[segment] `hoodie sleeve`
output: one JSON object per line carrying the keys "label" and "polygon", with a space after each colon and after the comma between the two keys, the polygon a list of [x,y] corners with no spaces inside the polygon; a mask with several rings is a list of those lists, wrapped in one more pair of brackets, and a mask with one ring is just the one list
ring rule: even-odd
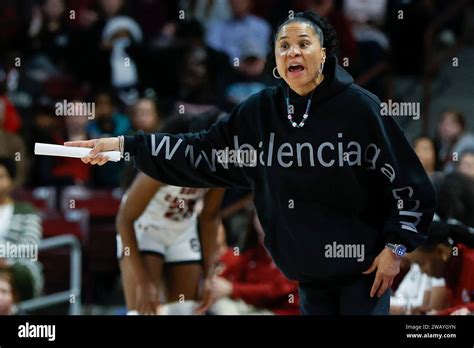
{"label": "hoodie sleeve", "polygon": [[165,133],[146,134],[140,131],[134,136],[125,137],[124,153],[135,157],[135,163],[137,168],[151,177],[167,184],[184,187],[230,187],[235,186],[250,189],[249,179],[244,172],[246,164],[226,163],[219,159],[219,150],[233,150],[239,145],[234,143],[234,135],[239,134],[238,130],[251,134],[251,125],[247,118],[250,100],[236,107],[231,114],[221,119],[211,126],[209,130],[199,132],[174,135]]}
{"label": "hoodie sleeve", "polygon": [[368,170],[373,172],[376,177],[373,183],[379,186],[376,190],[380,191],[384,201],[388,206],[388,215],[385,220],[383,228],[386,243],[406,245],[408,253],[417,248],[427,237],[436,206],[436,196],[434,188],[427,174],[403,132],[392,117],[381,115],[381,102],[374,96],[369,98],[369,106],[371,137],[366,154],[366,160],[368,160]]}

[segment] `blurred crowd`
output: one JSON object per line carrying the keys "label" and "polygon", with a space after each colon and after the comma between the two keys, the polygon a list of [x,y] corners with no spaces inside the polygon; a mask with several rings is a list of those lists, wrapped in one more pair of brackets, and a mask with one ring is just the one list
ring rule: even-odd
{"label": "blurred crowd", "polygon": [[[311,10],[327,18],[337,31],[339,43],[339,61],[361,84],[384,100],[390,94],[385,82],[388,64],[391,74],[421,76],[424,58],[423,42],[427,25],[448,7],[450,1],[362,0],[154,0],[2,0],[0,7],[0,241],[39,243],[42,233],[41,214],[14,196],[18,188],[30,190],[40,187],[53,187],[60,192],[66,187],[75,186],[93,189],[113,189],[127,186],[127,165],[122,162],[93,167],[71,158],[32,156],[35,142],[61,144],[66,141],[132,134],[138,130],[156,132],[177,118],[198,119],[206,117],[219,117],[253,94],[278,82],[273,76],[272,36],[280,21],[294,11]],[[448,104],[440,119],[436,134],[424,134],[413,140],[413,147],[438,191],[438,207],[433,237],[424,248],[404,259],[402,272],[393,289],[393,313],[427,313],[454,308],[448,312],[474,310],[474,242],[474,136],[469,133],[468,119],[473,115],[464,115]],[[296,285],[283,279],[255,236],[245,257],[233,258],[231,253],[222,252],[222,263],[227,265],[217,283],[223,297],[241,300],[239,312],[268,311],[279,314],[297,314],[298,298],[288,306],[288,295],[297,295]],[[38,295],[42,289],[41,270],[16,264],[0,258],[0,314],[13,313],[15,303]],[[258,228],[247,208],[248,193],[229,189],[224,200],[223,211],[233,212],[224,224],[228,247],[248,245],[248,234],[256,234]],[[59,112],[58,104],[93,105],[93,114],[66,116]],[[445,45],[452,45],[460,34],[460,20],[453,20],[441,28]],[[237,312],[228,305],[222,302],[223,311]],[[400,10],[403,10],[404,22],[399,24]],[[454,246],[461,256],[451,254]],[[255,268],[260,272],[258,277],[252,275]],[[229,283],[235,282],[229,293]]]}

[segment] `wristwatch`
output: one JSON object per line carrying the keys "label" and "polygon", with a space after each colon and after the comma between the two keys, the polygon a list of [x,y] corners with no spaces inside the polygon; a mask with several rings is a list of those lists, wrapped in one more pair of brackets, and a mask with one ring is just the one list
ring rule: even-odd
{"label": "wristwatch", "polygon": [[404,245],[400,244],[395,244],[387,243],[385,246],[391,250],[394,254],[400,257],[404,256],[406,253],[407,248]]}

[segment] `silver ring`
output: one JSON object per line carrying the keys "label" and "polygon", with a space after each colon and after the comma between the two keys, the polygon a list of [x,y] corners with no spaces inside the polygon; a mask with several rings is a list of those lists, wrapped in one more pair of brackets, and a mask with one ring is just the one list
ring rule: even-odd
{"label": "silver ring", "polygon": [[272,72],[273,73],[273,77],[277,79],[281,79],[281,76],[277,76],[275,71],[277,70],[277,67],[275,67]]}

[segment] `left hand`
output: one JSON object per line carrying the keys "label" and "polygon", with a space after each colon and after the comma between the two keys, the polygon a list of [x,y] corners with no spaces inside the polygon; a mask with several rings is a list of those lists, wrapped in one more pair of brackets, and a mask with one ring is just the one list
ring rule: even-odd
{"label": "left hand", "polygon": [[377,270],[375,278],[370,294],[371,299],[376,294],[380,298],[392,285],[394,277],[400,272],[400,266],[401,258],[395,255],[392,251],[387,248],[384,248],[381,253],[377,256],[370,267],[362,274],[368,274],[372,273],[376,268]]}
{"label": "left hand", "polygon": [[202,292],[201,297],[201,301],[198,306],[195,310],[195,314],[199,315],[203,314],[207,311],[214,301],[214,295],[212,290],[213,278],[211,277],[207,277],[204,281],[203,291]]}

